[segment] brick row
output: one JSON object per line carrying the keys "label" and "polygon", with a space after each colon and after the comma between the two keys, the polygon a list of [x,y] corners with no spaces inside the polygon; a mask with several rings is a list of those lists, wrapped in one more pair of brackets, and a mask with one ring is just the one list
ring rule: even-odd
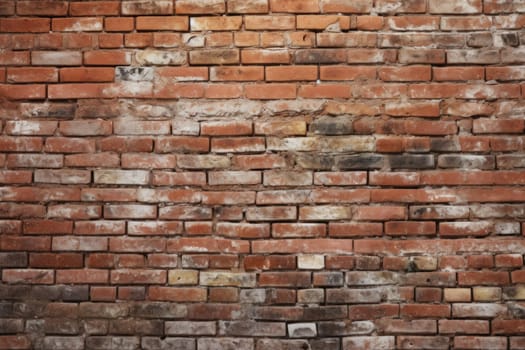
{"label": "brick row", "polygon": [[[153,81],[155,77],[174,79],[181,81],[241,82],[255,82],[266,81],[270,82],[297,81],[357,81],[365,80],[371,82],[378,80],[388,82],[421,82],[434,80],[438,82],[458,80],[458,72],[461,71],[462,79],[476,80],[519,81],[524,74],[525,70],[521,66],[493,67],[482,67],[440,68],[421,65],[400,68],[396,67],[385,67],[377,69],[369,66],[344,66],[336,65],[319,67],[314,65],[298,65],[293,66],[272,66],[262,67],[258,66],[212,67],[208,70],[204,67],[159,68],[147,67],[142,68],[120,67],[115,68],[107,67],[89,67],[85,68],[75,67],[58,69],[51,67],[8,67],[6,71],[6,83],[60,83],[135,81]],[[86,55],[84,61],[86,65],[125,65],[129,63],[129,55],[100,52],[96,55]],[[19,57],[21,52],[17,52],[11,57],[5,57],[4,64],[13,65],[29,64],[29,59],[25,60],[24,56]],[[35,65],[53,65],[53,57],[43,56],[42,61],[37,61],[33,55],[33,61]],[[215,88],[241,88],[237,85],[216,85]],[[61,65],[65,65],[64,57],[53,54]],[[80,65],[80,60],[73,65]],[[403,113],[401,108],[398,113]]]}
{"label": "brick row", "polygon": [[234,13],[265,13],[270,11],[278,13],[332,13],[336,12],[351,13],[367,13],[371,12],[386,13],[417,13],[444,14],[460,14],[464,15],[485,13],[490,14],[507,13],[520,10],[521,4],[506,3],[502,4],[496,1],[487,1],[483,4],[479,1],[465,0],[456,4],[452,1],[441,2],[433,0],[420,4],[405,4],[392,8],[388,0],[382,0],[375,3],[367,0],[363,0],[350,5],[333,0],[312,0],[301,4],[297,1],[258,0],[245,4],[236,0],[216,0],[209,2],[205,2],[198,0],[182,0],[174,5],[172,0],[158,2],[141,0],[143,1],[128,1],[121,3],[120,1],[86,2],[47,1],[43,3],[39,1],[7,1],[2,11],[7,15],[42,15],[63,16],[68,14],[72,16],[111,15],[117,15],[121,13],[126,15],[159,14],[167,15],[175,13],[180,14],[211,14]]}

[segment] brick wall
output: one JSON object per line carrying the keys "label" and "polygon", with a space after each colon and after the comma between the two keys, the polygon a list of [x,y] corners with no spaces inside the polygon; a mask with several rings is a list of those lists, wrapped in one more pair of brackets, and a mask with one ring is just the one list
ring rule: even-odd
{"label": "brick wall", "polygon": [[523,267],[525,206],[524,140],[525,2],[505,0],[297,0],[1,1],[0,11],[0,349],[356,350],[360,349],[525,349],[525,273]]}

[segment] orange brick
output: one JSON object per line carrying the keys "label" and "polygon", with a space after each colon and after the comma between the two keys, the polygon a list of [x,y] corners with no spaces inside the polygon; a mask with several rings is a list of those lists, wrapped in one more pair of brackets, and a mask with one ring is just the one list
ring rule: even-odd
{"label": "orange brick", "polygon": [[295,84],[255,84],[251,85],[245,85],[245,91],[246,97],[250,99],[292,99],[296,97],[297,93],[297,89]]}

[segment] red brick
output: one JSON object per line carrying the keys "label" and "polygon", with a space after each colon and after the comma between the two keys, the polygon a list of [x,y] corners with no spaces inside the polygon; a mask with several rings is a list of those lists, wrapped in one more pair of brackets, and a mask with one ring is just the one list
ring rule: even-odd
{"label": "red brick", "polygon": [[1,336],[0,337],[0,348],[7,349],[30,349],[31,347],[31,341],[27,336],[23,335],[3,335]]}
{"label": "red brick", "polygon": [[75,222],[74,231],[75,234],[86,235],[96,235],[100,234],[113,235],[125,234],[125,223],[122,221],[81,221],[79,222]]}
{"label": "red brick", "polygon": [[4,171],[0,171],[0,183],[5,184],[18,184],[31,183],[32,179],[32,172],[28,171],[2,170]]}
{"label": "red brick", "polygon": [[523,258],[521,255],[517,254],[500,254],[495,256],[495,261],[496,267],[521,267],[523,264]]}
{"label": "red brick", "polygon": [[114,81],[115,76],[114,69],[110,68],[61,68],[60,71],[60,81],[63,82],[110,82]]}
{"label": "red brick", "polygon": [[227,3],[227,9],[229,13],[267,13],[269,8],[267,0],[256,0],[247,2],[242,0],[229,0]]}
{"label": "red brick", "polygon": [[477,222],[464,222],[449,222],[451,223],[441,222],[439,225],[439,231],[440,235],[445,236],[485,236],[491,233],[494,225],[490,222],[485,222],[481,221]]}
{"label": "red brick", "polygon": [[7,81],[15,83],[45,82],[58,82],[58,70],[54,68],[39,68],[27,67],[25,68],[8,68],[7,73]]}
{"label": "red brick", "polygon": [[172,14],[174,10],[172,1],[162,0],[158,0],[154,1],[150,0],[133,0],[122,3],[122,14],[129,15],[161,15]]}
{"label": "red brick", "polygon": [[243,20],[241,16],[224,16],[220,17],[192,17],[190,23],[191,31],[231,31],[240,30]]}
{"label": "red brick", "polygon": [[367,66],[320,66],[320,80],[335,80],[339,81],[354,80],[371,80],[375,79],[376,75],[376,68]]}
{"label": "red brick", "polygon": [[[180,33],[160,32],[154,32],[153,35],[153,43],[152,41],[153,46],[158,47],[164,48],[177,47],[181,45],[182,41],[181,35]],[[150,33],[143,33],[139,34],[136,34],[136,36],[141,36],[148,39],[144,39],[143,47],[151,45],[151,38]],[[129,34],[131,35],[127,35],[129,40],[133,34]],[[131,39],[127,42],[131,47]]]}
{"label": "red brick", "polygon": [[31,100],[40,99],[44,99],[46,95],[45,85],[35,84],[17,85],[4,84],[0,84],[0,95],[1,95],[10,100],[24,100],[33,99]]}
{"label": "red brick", "polygon": [[510,284],[510,280],[508,272],[478,271],[480,272],[458,272],[458,284],[461,285],[500,285],[498,286]]}
{"label": "red brick", "polygon": [[515,119],[502,119],[494,120],[482,118],[480,119],[476,119],[473,123],[473,132],[477,134],[496,133],[522,133],[525,127],[525,123],[523,120]]}
{"label": "red brick", "polygon": [[384,98],[397,98],[401,96],[406,94],[406,85],[398,84],[377,84],[364,84],[358,87],[354,93],[358,97],[367,99]]}
{"label": "red brick", "polygon": [[278,155],[268,154],[262,155],[237,155],[233,157],[234,164],[242,169],[265,169],[282,168],[286,166],[286,160],[282,157]]}
{"label": "red brick", "polygon": [[261,33],[260,37],[261,41],[261,46],[267,48],[284,46],[285,44],[285,36],[283,33],[275,32],[264,32],[266,33]]}
{"label": "red brick", "polygon": [[33,33],[46,33],[50,31],[51,27],[51,22],[49,18],[4,18],[0,19],[0,32],[15,33],[24,33],[28,32]]}
{"label": "red brick", "polygon": [[65,165],[69,167],[116,167],[120,162],[119,158],[117,154],[107,153],[96,153],[92,154],[81,154],[65,155]]}
{"label": "red brick", "polygon": [[223,121],[219,122],[203,122],[201,125],[201,135],[220,136],[233,136],[248,135],[252,134],[252,123],[247,121]]}
{"label": "red brick", "polygon": [[202,302],[207,300],[207,290],[204,288],[180,287],[164,287],[156,286],[149,288],[149,298],[152,300],[156,300],[178,302]]}
{"label": "red brick", "polygon": [[523,67],[486,67],[486,79],[489,80],[507,81],[518,80],[522,80],[522,78],[525,74]]}
{"label": "red brick", "polygon": [[429,7],[430,13],[437,13],[456,14],[481,13],[482,9],[482,0],[465,0],[457,1],[445,0],[447,1],[429,0]]}
{"label": "red brick", "polygon": [[[198,320],[230,320],[239,318],[240,310],[241,309],[240,305],[230,304],[206,303],[208,304],[194,304],[189,306],[188,311],[188,318]],[[225,344],[229,344],[228,342]]]}
{"label": "red brick", "polygon": [[47,168],[60,168],[64,166],[64,157],[61,155],[37,154],[10,154],[7,158],[7,168],[30,168],[34,167]]}
{"label": "red brick", "polygon": [[466,16],[464,17],[443,17],[441,20],[441,26],[442,30],[466,31],[479,30],[487,30],[491,27],[492,23],[490,19],[486,17],[472,16]]}
{"label": "red brick", "polygon": [[[18,66],[22,66],[29,65],[30,61],[30,57],[29,52],[25,51],[4,51],[0,53],[0,65]],[[20,75],[22,72],[27,74],[32,70],[28,66],[23,68],[10,68],[9,70]],[[14,82],[18,81],[15,79],[10,79]],[[17,82],[32,82],[30,81],[22,81]],[[38,73],[38,68],[34,72]]]}
{"label": "red brick", "polygon": [[[126,32],[128,31],[132,31],[134,27],[134,19],[130,17],[107,17],[106,19],[105,17],[104,28],[105,30],[110,32],[117,31],[122,31]],[[90,8],[92,8],[91,5]],[[99,2],[98,0],[97,3]]]}
{"label": "red brick", "polygon": [[112,50],[106,51],[92,51],[84,52],[84,64],[89,65],[129,65],[131,62],[131,57],[129,53],[125,52]]}
{"label": "red brick", "polygon": [[498,350],[499,349],[503,350],[507,348],[507,343],[508,341],[506,337],[488,336],[458,336],[454,338],[454,347],[459,349],[478,349],[482,348]]}
{"label": "red brick", "polygon": [[260,172],[252,171],[215,171],[208,173],[208,181],[209,185],[234,185],[238,184],[243,185],[253,185],[260,184],[262,178]]}
{"label": "red brick", "polygon": [[62,32],[94,32],[103,30],[103,21],[102,17],[84,17],[80,18],[52,18],[52,30]]}
{"label": "red brick", "polygon": [[205,87],[204,98],[217,99],[226,99],[241,98],[243,94],[243,86],[239,84],[211,84]]}
{"label": "red brick", "polygon": [[295,29],[295,16],[245,16],[245,28],[248,30],[286,30]]}
{"label": "red brick", "polygon": [[401,16],[389,17],[387,21],[389,26],[391,30],[404,31],[435,31],[439,29],[440,23],[440,18],[436,16],[412,16],[407,15]]}
{"label": "red brick", "polygon": [[312,81],[318,79],[318,68],[315,66],[296,66],[292,67],[278,66],[273,67],[266,67],[266,80],[269,81]]}
{"label": "red brick", "polygon": [[363,16],[358,16],[357,19],[357,23],[356,25],[358,30],[375,31],[383,29],[384,21],[383,17],[379,16],[370,16],[367,15]]}
{"label": "red brick", "polygon": [[342,237],[365,236],[381,236],[383,232],[383,225],[380,223],[369,223],[364,222],[360,223],[329,223],[329,235],[332,237]]}
{"label": "red brick", "polygon": [[180,83],[176,85],[170,85],[172,84],[161,86],[156,86],[154,92],[154,97],[163,99],[184,98],[200,98],[204,97],[205,90],[204,85],[198,84]]}
{"label": "red brick", "polygon": [[246,85],[245,88],[246,97],[250,99],[291,99],[295,98],[297,93],[295,84],[267,84],[263,85],[259,84],[255,84],[253,85]]}
{"label": "red brick", "polygon": [[210,77],[212,81],[259,81],[264,79],[264,71],[263,67],[249,66],[241,66],[237,67],[211,67],[210,72]]}
{"label": "red brick", "polygon": [[163,30],[176,31],[187,31],[189,27],[189,21],[188,17],[184,16],[176,16],[170,17],[166,16],[162,17],[145,17],[140,16],[136,18],[136,22],[135,26],[137,30],[150,31],[159,31]]}
{"label": "red brick", "polygon": [[412,66],[408,67],[390,67],[380,68],[378,71],[379,78],[385,81],[427,81],[431,79],[431,68],[428,66]]}
{"label": "red brick", "polygon": [[59,34],[63,37],[63,47],[66,49],[87,49],[96,47],[96,40],[97,36],[94,34],[82,33],[73,32],[69,33],[63,33]]}
{"label": "red brick", "polygon": [[113,301],[116,299],[117,293],[117,289],[118,288],[114,287],[92,286],[90,292],[90,296],[91,300],[96,301]]}
{"label": "red brick", "polygon": [[273,12],[279,12],[302,13],[315,13],[320,11],[318,0],[270,0],[270,10]]}
{"label": "red brick", "polygon": [[68,6],[67,2],[63,1],[18,1],[16,5],[17,14],[20,15],[55,16],[63,16],[67,14]]}
{"label": "red brick", "polygon": [[[54,134],[57,127],[57,123],[53,121],[24,121],[7,121],[5,128],[5,133],[12,135],[21,136],[28,135],[26,136],[44,135],[48,136]],[[32,144],[36,148],[41,148],[35,145],[41,145],[41,138],[29,138],[21,137],[17,139],[4,138],[5,142],[13,141],[21,145],[25,143],[27,145]],[[20,148],[18,147],[12,150],[31,150],[32,146]]]}
{"label": "red brick", "polygon": [[388,235],[398,236],[399,235],[408,235],[406,236],[415,235],[436,235],[436,224],[433,222],[427,222],[405,221],[394,221],[390,222],[385,222],[385,234]]}
{"label": "red brick", "polygon": [[489,334],[489,322],[480,320],[439,320],[438,326],[439,328],[439,333],[446,334]]}
{"label": "red brick", "polygon": [[55,279],[54,277],[53,270],[35,269],[4,269],[2,273],[2,281],[7,283],[30,284],[53,284]]}
{"label": "red brick", "polygon": [[277,223],[272,225],[272,236],[275,237],[289,238],[298,237],[322,237],[326,235],[326,224],[311,224],[305,223],[293,224]]}
{"label": "red brick", "polygon": [[120,7],[120,1],[84,1],[82,2],[71,2],[69,11],[72,16],[104,16],[119,15]]}
{"label": "red brick", "polygon": [[367,178],[365,172],[315,172],[314,175],[314,183],[318,185],[332,186],[349,185],[363,185],[367,183]]}
{"label": "red brick", "polygon": [[22,222],[17,220],[1,220],[0,223],[0,231],[4,234],[21,234],[22,232]]}
{"label": "red brick", "polygon": [[73,284],[101,283],[107,283],[109,278],[109,272],[106,270],[84,269],[78,270],[75,269],[71,270],[56,270],[56,283]]}
{"label": "red brick", "polygon": [[100,98],[105,97],[111,86],[110,84],[98,83],[82,84],[66,84],[50,85],[48,88],[48,98],[53,99],[79,99],[96,98]]}
{"label": "red brick", "polygon": [[243,64],[289,64],[291,59],[291,55],[289,51],[280,49],[276,50],[260,49],[245,49],[241,51],[241,60]]}
{"label": "red brick", "polygon": [[494,267],[494,263],[493,256],[489,255],[473,255],[467,257],[467,263],[469,268],[478,269],[490,268]]}
{"label": "red brick", "polygon": [[137,169],[150,169],[173,168],[176,166],[176,157],[173,155],[161,155],[133,153],[127,153],[121,155],[121,164],[122,168]]}
{"label": "red brick", "polygon": [[348,239],[339,239],[334,241],[330,239],[317,238],[315,239],[297,239],[267,240],[265,241],[261,240],[252,242],[252,251],[255,253],[317,253],[330,254],[328,253],[338,254],[347,252],[351,250],[352,240]]}
{"label": "red brick", "polygon": [[13,251],[51,251],[51,241],[50,237],[24,237],[5,235],[0,240],[0,245],[4,251],[12,250]]}
{"label": "red brick", "polygon": [[10,15],[14,15],[16,11],[15,10],[15,1],[11,1],[8,0],[4,1],[0,4],[0,14],[4,15],[5,16]]}
{"label": "red brick", "polygon": [[161,77],[166,78],[172,78],[178,81],[201,81],[208,80],[208,69],[203,67],[160,67],[156,69],[156,73]]}
{"label": "red brick", "polygon": [[357,220],[383,221],[401,219],[405,219],[406,215],[407,215],[405,207],[393,206],[370,206],[368,207],[358,207],[354,218]]}
{"label": "red brick", "polygon": [[133,121],[122,120],[114,122],[114,133],[124,135],[155,135],[170,134],[170,123],[167,121],[151,121],[147,122],[143,121]]}
{"label": "red brick", "polygon": [[216,252],[225,253],[248,253],[249,249],[249,243],[246,241],[211,238],[182,238],[178,239],[168,240],[167,245],[167,252],[210,252],[218,253]]}
{"label": "red brick", "polygon": [[311,277],[309,272],[264,272],[259,275],[259,285],[265,287],[295,287],[300,288],[309,287],[311,284]]}
{"label": "red brick", "polygon": [[221,191],[213,192],[209,191],[202,193],[202,204],[215,205],[223,204],[221,205],[244,204],[251,204],[255,203],[255,192],[251,191]]}
{"label": "red brick", "polygon": [[340,30],[346,30],[350,29],[350,17],[346,16],[324,15],[298,15],[297,18],[297,29],[310,30],[328,30],[332,28],[336,28]]}
{"label": "red brick", "polygon": [[399,137],[382,137],[376,141],[376,148],[377,152],[390,153],[399,153],[404,151],[405,149],[405,140]]}
{"label": "red brick", "polygon": [[[426,3],[416,2],[418,1],[412,2],[406,2],[398,3],[392,0],[377,0],[375,4],[377,11],[381,13],[422,13],[426,12]],[[394,3],[394,7],[392,6]]]}
{"label": "red brick", "polygon": [[164,284],[166,281],[166,271],[161,270],[157,270],[131,269],[119,269],[115,270],[111,270],[111,276],[110,274],[111,283],[116,284]]}
{"label": "red brick", "polygon": [[415,135],[445,135],[456,134],[457,130],[456,122],[445,122],[423,121],[407,120],[405,123],[405,129],[407,133]]}
{"label": "red brick", "polygon": [[30,260],[29,266],[36,268],[79,268],[83,266],[83,258],[81,254],[73,253],[52,254],[50,253],[32,253],[29,258]]}
{"label": "red brick", "polygon": [[319,84],[315,85],[304,85],[300,86],[298,92],[298,96],[304,98],[335,98],[333,99],[342,98],[349,98],[351,95],[351,91],[348,86],[336,84]]}
{"label": "red brick", "polygon": [[400,306],[400,312],[401,316],[406,316],[416,318],[426,318],[430,317],[435,318],[445,318],[450,317],[451,312],[450,305],[443,305],[421,304],[406,304]]}
{"label": "red brick", "polygon": [[418,63],[423,64],[441,64],[445,63],[445,51],[441,49],[413,49],[401,49],[399,53],[399,62],[405,64],[414,64]]}
{"label": "red brick", "polygon": [[178,14],[217,14],[224,13],[226,9],[225,1],[221,0],[201,1],[197,0],[180,0],[175,3],[175,12]]}
{"label": "red brick", "polygon": [[213,65],[232,64],[236,64],[240,63],[240,54],[238,49],[206,49],[204,50],[196,50],[190,51],[189,60],[192,65]]}

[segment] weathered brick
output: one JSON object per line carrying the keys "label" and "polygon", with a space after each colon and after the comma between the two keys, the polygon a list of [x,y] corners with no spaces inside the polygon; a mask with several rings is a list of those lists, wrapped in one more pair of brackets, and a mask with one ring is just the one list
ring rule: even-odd
{"label": "weathered brick", "polygon": [[0,170],[0,264],[2,270],[0,348],[282,349],[483,348],[523,348],[524,290],[522,222],[525,217],[523,162],[523,79],[525,6],[518,2],[487,0],[436,1],[364,0],[232,0],[22,1],[0,0],[0,95],[6,99],[1,105]]}
{"label": "weathered brick", "polygon": [[461,14],[482,13],[482,2],[479,0],[450,1],[445,1],[429,0],[429,7],[430,13],[449,14]]}
{"label": "weathered brick", "polygon": [[321,64],[338,63],[342,63],[346,62],[347,58],[347,54],[345,50],[337,49],[309,49],[307,50],[298,50],[295,55],[295,62],[301,64]]}
{"label": "weathered brick", "polygon": [[292,0],[281,1],[275,0],[270,0],[270,8],[272,12],[289,12],[296,13],[319,12],[319,7],[318,0],[306,0],[308,1]]}
{"label": "weathered brick", "polygon": [[94,173],[94,182],[104,184],[149,184],[149,171],[141,170],[95,170]]}
{"label": "weathered brick", "polygon": [[395,336],[354,336],[352,337],[346,337],[342,339],[344,349],[349,348],[376,349],[390,349],[395,348]]}

